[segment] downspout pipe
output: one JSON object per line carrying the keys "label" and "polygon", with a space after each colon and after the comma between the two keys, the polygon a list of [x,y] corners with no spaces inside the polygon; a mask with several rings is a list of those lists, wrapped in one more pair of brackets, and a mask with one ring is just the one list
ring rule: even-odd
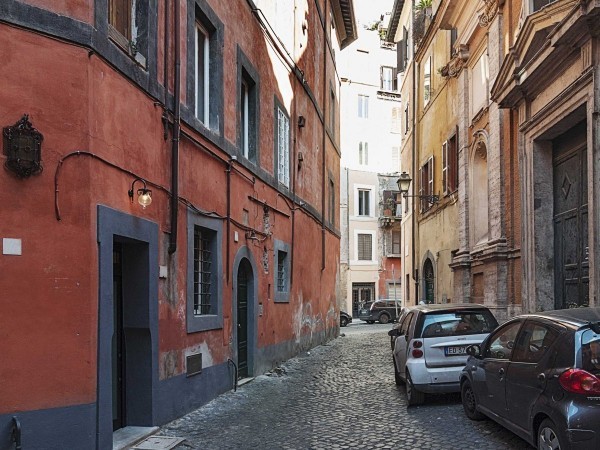
{"label": "downspout pipe", "polygon": [[[412,18],[411,30],[412,34],[412,57],[413,61],[412,80],[412,87],[413,99],[411,107],[412,119],[412,168],[413,178],[417,181],[417,163],[416,158],[417,154],[416,137],[417,139],[416,120],[416,110],[417,94],[416,89],[417,67],[415,56],[414,23],[415,0],[412,0],[411,16]],[[418,270],[415,266],[416,256],[416,222],[415,218],[417,210],[415,206],[414,196],[411,202],[412,213],[411,216],[411,226],[412,242],[411,249],[412,269],[413,273],[412,276],[415,283],[415,291],[414,304],[419,304],[419,277]],[[414,191],[414,183],[413,185],[413,193]]]}
{"label": "downspout pipe", "polygon": [[[329,4],[328,0],[325,0],[325,17],[323,29],[323,95],[324,117],[322,137],[322,187],[321,191],[322,199],[322,206],[321,235],[322,259],[321,270],[323,271],[326,266],[325,244],[326,239],[325,220],[325,200],[326,152],[326,148],[327,104],[327,39],[328,23],[327,21]],[[335,130],[330,131],[335,135]],[[328,111],[332,111],[330,107]],[[331,123],[331,116],[329,120]]]}
{"label": "downspout pipe", "polygon": [[181,47],[180,36],[180,6],[178,1],[174,3],[174,47],[175,51],[174,72],[174,117],[172,141],[172,147],[171,202],[171,229],[168,253],[173,254],[177,249],[178,210],[178,203],[179,193],[178,184],[179,154],[180,130],[180,106],[181,84],[180,80],[181,64],[180,45]]}

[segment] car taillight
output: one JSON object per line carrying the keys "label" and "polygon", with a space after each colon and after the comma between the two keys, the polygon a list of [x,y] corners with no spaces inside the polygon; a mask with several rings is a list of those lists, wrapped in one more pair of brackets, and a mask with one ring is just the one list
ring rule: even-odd
{"label": "car taillight", "polygon": [[411,353],[414,358],[419,358],[423,357],[423,352],[421,349],[422,345],[423,347],[423,342],[418,340],[414,340],[412,343],[412,347],[413,347],[412,353]]}
{"label": "car taillight", "polygon": [[561,374],[559,378],[560,385],[567,391],[572,393],[588,395],[600,395],[600,379],[586,371],[579,369],[569,369]]}

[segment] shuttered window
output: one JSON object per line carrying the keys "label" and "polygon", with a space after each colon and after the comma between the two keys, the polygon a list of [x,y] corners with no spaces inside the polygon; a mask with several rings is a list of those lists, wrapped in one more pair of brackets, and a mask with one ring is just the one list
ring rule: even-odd
{"label": "shuttered window", "polygon": [[372,260],[372,234],[358,234],[358,260]]}

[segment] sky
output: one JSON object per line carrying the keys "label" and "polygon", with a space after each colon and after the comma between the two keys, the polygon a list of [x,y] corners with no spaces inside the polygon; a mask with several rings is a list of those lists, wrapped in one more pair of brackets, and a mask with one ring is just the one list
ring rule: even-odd
{"label": "sky", "polygon": [[392,11],[394,0],[354,0],[353,3],[356,17],[359,29],[361,29],[364,24],[368,24],[379,19],[381,14]]}

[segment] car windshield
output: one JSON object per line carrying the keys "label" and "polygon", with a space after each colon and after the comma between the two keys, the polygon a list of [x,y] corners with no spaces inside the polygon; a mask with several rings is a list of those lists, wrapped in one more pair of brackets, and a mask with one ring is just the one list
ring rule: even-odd
{"label": "car windshield", "polygon": [[587,371],[596,375],[600,374],[600,336],[591,330],[586,330],[582,336],[582,368]]}
{"label": "car windshield", "polygon": [[484,310],[470,311],[459,311],[449,312],[445,311],[427,313],[424,318],[422,338],[435,337],[445,337],[459,335],[469,335],[489,333],[497,326],[497,322],[490,311]]}

